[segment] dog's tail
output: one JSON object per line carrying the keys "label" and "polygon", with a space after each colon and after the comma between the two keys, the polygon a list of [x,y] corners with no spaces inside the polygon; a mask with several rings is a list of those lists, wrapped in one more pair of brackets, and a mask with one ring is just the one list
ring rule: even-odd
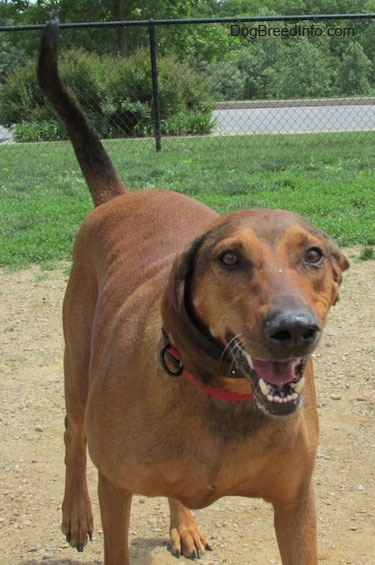
{"label": "dog's tail", "polygon": [[115,170],[114,166],[94,129],[90,125],[81,107],[61,82],[58,72],[57,63],[57,41],[59,29],[59,21],[57,15],[54,15],[46,27],[42,36],[38,67],[38,80],[43,93],[53,106],[65,127],[71,141],[78,161],[89,188],[96,207],[126,192],[125,186]]}

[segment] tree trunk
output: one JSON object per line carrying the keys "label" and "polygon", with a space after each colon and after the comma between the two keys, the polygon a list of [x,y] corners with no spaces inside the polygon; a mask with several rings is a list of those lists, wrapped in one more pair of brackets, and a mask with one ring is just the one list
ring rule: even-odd
{"label": "tree trunk", "polygon": [[[117,27],[117,47],[118,51],[123,57],[128,58],[128,48],[126,38],[126,27]],[[117,21],[123,21],[124,19],[123,0],[114,0],[114,16]]]}

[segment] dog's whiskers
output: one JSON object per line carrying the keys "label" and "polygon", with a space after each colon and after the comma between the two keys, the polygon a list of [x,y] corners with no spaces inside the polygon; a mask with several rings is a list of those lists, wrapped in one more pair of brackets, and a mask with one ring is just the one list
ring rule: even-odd
{"label": "dog's whiskers", "polygon": [[231,338],[226,345],[223,351],[221,358],[222,359],[227,355],[229,355],[231,359],[230,372],[235,373],[236,369],[244,365],[244,360],[248,361],[247,360],[247,354],[241,338],[242,338],[241,334],[237,334],[237,335]]}

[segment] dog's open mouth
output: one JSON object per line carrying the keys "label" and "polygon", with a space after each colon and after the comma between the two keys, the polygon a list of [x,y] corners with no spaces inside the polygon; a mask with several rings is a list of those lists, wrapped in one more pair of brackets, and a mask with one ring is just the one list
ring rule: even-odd
{"label": "dog's open mouth", "polygon": [[292,414],[301,405],[301,394],[305,381],[303,374],[307,359],[305,358],[298,358],[285,361],[265,361],[253,359],[249,362],[250,370],[250,378],[253,386],[254,396],[259,407],[264,411],[269,414],[280,416]]}
{"label": "dog's open mouth", "polygon": [[258,405],[265,413],[277,416],[285,416],[294,413],[301,405],[301,395],[305,382],[304,371],[308,357],[298,357],[285,360],[262,360],[251,357],[246,351],[241,342],[236,337],[229,340],[229,349],[233,359],[238,366],[240,366],[251,382],[253,390],[254,397]]}

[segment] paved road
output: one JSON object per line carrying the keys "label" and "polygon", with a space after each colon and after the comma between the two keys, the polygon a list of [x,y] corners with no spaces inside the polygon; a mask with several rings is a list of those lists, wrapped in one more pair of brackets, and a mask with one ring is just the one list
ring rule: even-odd
{"label": "paved road", "polygon": [[[217,124],[215,131],[217,134],[230,135],[280,133],[278,134],[295,133],[334,132],[375,130],[375,104],[364,104],[344,105],[320,106],[311,106],[252,108],[222,109],[214,110],[213,115]],[[0,125],[0,143],[11,139],[11,133]]]}
{"label": "paved road", "polygon": [[315,106],[264,108],[220,109],[213,112],[213,116],[217,123],[216,133],[227,135],[282,133],[302,133],[360,131],[375,130],[375,105],[359,105]]}

